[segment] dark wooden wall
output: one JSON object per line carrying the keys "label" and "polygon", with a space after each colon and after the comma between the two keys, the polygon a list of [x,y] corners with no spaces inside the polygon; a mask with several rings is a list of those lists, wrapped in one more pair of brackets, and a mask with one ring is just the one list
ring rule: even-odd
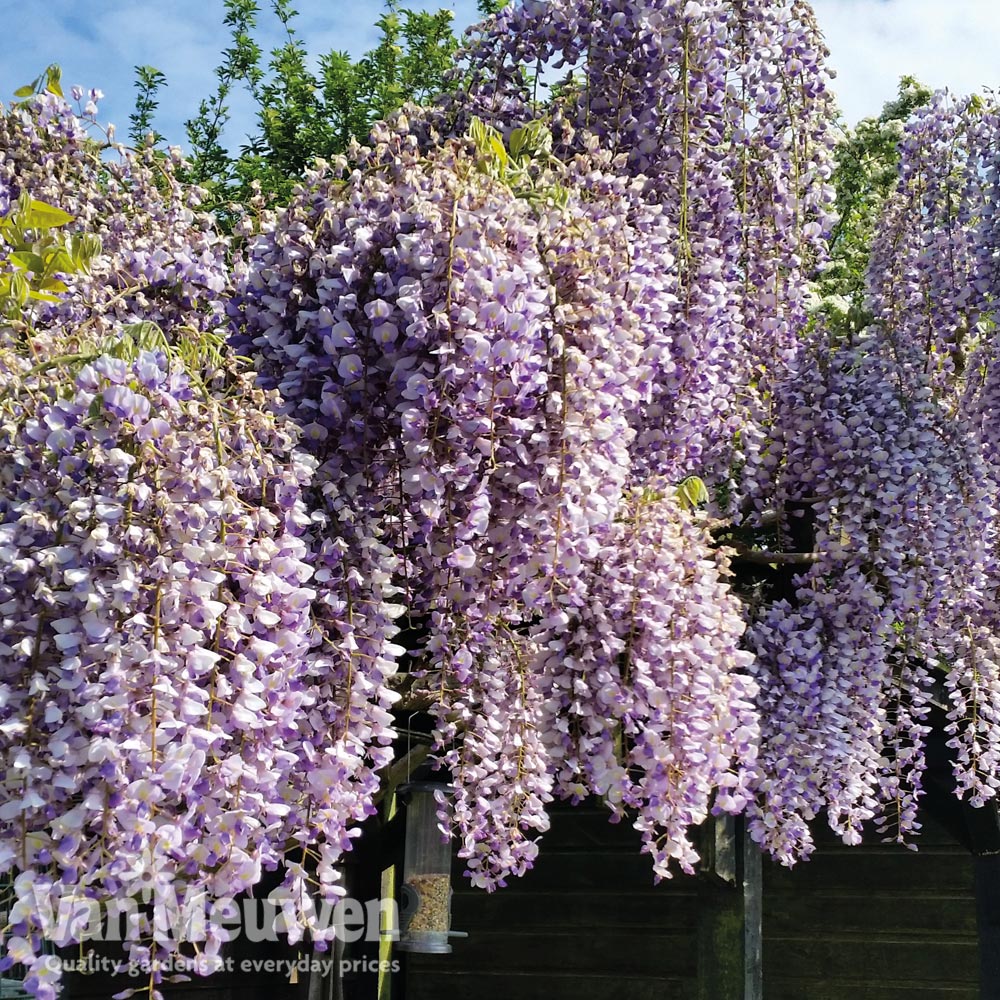
{"label": "dark wooden wall", "polygon": [[[223,946],[221,957],[231,961],[232,971],[219,971],[207,976],[187,975],[159,987],[168,1000],[308,1000],[309,978],[308,973],[295,977],[296,982],[290,982],[287,963],[307,956],[306,952],[289,947],[284,941],[252,943],[243,939]],[[86,975],[75,972],[66,972],[63,979],[63,1000],[108,1000],[119,991],[138,987],[138,1000],[147,997],[148,976],[94,974]],[[91,950],[117,961],[123,961],[122,945],[113,943],[105,944],[88,943],[83,949],[68,949],[63,952],[65,959],[77,959]],[[252,966],[253,971],[240,967],[243,960],[260,962],[272,960],[271,972],[263,965]]]}
{"label": "dark wooden wall", "polygon": [[[468,940],[456,939],[452,956],[403,956],[403,972],[393,979],[391,1000],[721,1000],[745,994],[719,985],[725,963],[740,963],[740,891],[705,878],[680,876],[654,887],[648,858],[639,853],[639,837],[629,824],[610,825],[603,807],[557,808],[534,870],[493,895],[469,888],[456,862],[453,928],[469,932]],[[976,924],[975,859],[954,834],[927,816],[919,853],[877,843],[848,849],[817,828],[819,848],[811,860],[789,871],[765,860],[763,883],[763,997],[769,1000],[991,1000],[996,994],[980,988],[980,958]],[[305,1000],[315,996],[306,981],[294,985],[282,976],[215,976],[171,988],[171,1000]],[[67,997],[105,1000],[114,991],[106,980],[71,977]],[[231,949],[240,957],[287,957],[284,947],[240,942]],[[345,999],[375,1000],[377,976],[344,983]],[[137,982],[114,983],[117,990]]]}
{"label": "dark wooden wall", "polygon": [[849,849],[817,829],[818,848],[811,860],[788,870],[765,860],[764,887],[764,979],[766,1000],[978,1000],[980,979],[974,882],[975,858],[937,821],[925,816],[919,852],[875,843]]}
{"label": "dark wooden wall", "polygon": [[457,864],[452,928],[470,932],[469,940],[455,939],[451,956],[408,956],[406,967],[404,1000],[647,1000],[692,1000],[696,999],[698,886],[694,880],[681,877],[654,887],[649,858],[639,853],[639,837],[629,824],[610,825],[606,808],[557,809],[534,870],[493,894],[467,888]]}
{"label": "dark wooden wall", "polygon": [[[638,837],[628,825],[610,826],[600,808],[556,812],[534,871],[492,895],[466,888],[456,871],[453,927],[471,933],[468,941],[456,940],[452,956],[411,956],[405,963],[405,991],[394,990],[393,1000],[710,1000],[713,992],[698,983],[699,915],[702,922],[701,946],[703,957],[706,890],[705,880],[679,876],[654,888],[648,859],[638,853]],[[925,819],[920,853],[878,843],[850,849],[817,828],[819,847],[811,860],[790,870],[764,860],[763,997],[767,1000],[979,1000],[979,964],[973,858],[956,837],[930,818]]]}

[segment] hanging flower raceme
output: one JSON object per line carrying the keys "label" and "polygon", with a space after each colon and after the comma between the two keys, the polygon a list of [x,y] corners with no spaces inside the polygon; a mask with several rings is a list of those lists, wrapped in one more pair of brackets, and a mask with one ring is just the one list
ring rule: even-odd
{"label": "hanging flower raceme", "polygon": [[[941,94],[905,128],[898,190],[888,203],[873,249],[869,286],[873,325],[857,344],[839,344],[818,325],[807,362],[778,402],[769,462],[777,474],[779,503],[804,501],[815,517],[816,564],[798,579],[794,603],[778,602],[752,630],[763,707],[762,794],[754,832],[778,854],[791,859],[812,843],[804,821],[825,810],[831,826],[849,842],[857,842],[863,823],[873,817],[882,834],[906,842],[917,832],[930,690],[942,682],[951,702],[949,727],[959,789],[979,801],[996,794],[998,781],[990,743],[995,737],[1000,699],[995,642],[996,479],[990,475],[982,396],[988,364],[969,365],[969,358],[986,358],[992,348],[979,323],[992,286],[985,268],[992,265],[983,193],[990,132],[980,100],[955,101]],[[798,828],[783,821],[797,814]]]}
{"label": "hanging flower raceme", "polygon": [[955,771],[958,788],[977,806],[1000,795],[1000,763],[996,749],[1000,742],[1000,651],[996,637],[1000,628],[1000,526],[997,519],[1000,491],[1000,441],[997,418],[1000,408],[1000,340],[997,335],[999,277],[997,248],[1000,244],[1000,114],[993,93],[956,103],[957,130],[966,142],[962,152],[969,162],[963,174],[967,180],[952,228],[971,245],[975,258],[966,289],[951,287],[942,297],[945,305],[958,313],[949,346],[966,378],[957,381],[952,393],[960,396],[958,407],[962,429],[983,462],[978,484],[990,499],[992,517],[982,519],[980,536],[984,551],[978,574],[969,574],[967,592],[958,604],[951,643],[943,647],[951,709],[949,716],[952,747],[956,750]]}
{"label": "hanging flower raceme", "polygon": [[[644,570],[677,575],[676,548],[663,545],[650,527],[631,535],[630,479],[638,474],[630,452],[640,414],[654,394],[657,365],[678,347],[670,339],[678,303],[674,231],[660,206],[645,200],[643,182],[614,175],[612,158],[595,147],[563,166],[549,157],[538,128],[512,133],[505,148],[499,134],[476,124],[471,137],[425,154],[402,117],[375,134],[376,147],[356,153],[355,165],[320,169],[252,249],[240,291],[238,351],[254,356],[262,383],[278,388],[320,463],[316,481],[330,524],[345,541],[346,571],[363,580],[362,561],[378,551],[405,601],[417,668],[410,703],[428,708],[436,722],[434,744],[456,783],[453,815],[474,881],[490,888],[529,866],[538,849],[530,834],[547,828],[545,805],[555,793],[609,795],[616,804],[649,804],[644,823],[662,837],[655,851],[660,874],[672,856],[690,865],[690,844],[678,840],[686,817],[704,815],[713,791],[737,787],[730,772],[751,741],[742,657],[726,653],[712,677],[688,678],[684,642],[701,662],[699,627],[676,637],[677,672],[712,696],[704,705],[679,690],[669,712],[641,707],[652,683],[640,669],[620,682],[635,706],[623,715],[635,759],[662,756],[672,728],[736,727],[692,784],[690,811],[656,819],[657,779],[636,783],[621,765],[611,774],[587,763],[567,779],[566,747],[544,733],[569,732],[608,681],[552,656],[568,634],[600,645],[607,620],[623,633],[638,627],[628,599],[602,611],[604,572],[643,553]],[[690,618],[712,620],[725,585],[691,587]],[[615,733],[591,732],[586,756],[611,760],[621,750]],[[726,604],[722,648],[740,632]]]}
{"label": "hanging flower raceme", "polygon": [[[263,867],[274,868],[315,807],[331,794],[308,788],[298,774],[317,769],[303,758],[304,745],[316,738],[306,722],[316,696],[310,569],[303,533],[309,523],[300,495],[313,470],[289,432],[264,411],[265,397],[242,386],[238,416],[159,354],[140,353],[134,362],[102,354],[67,381],[5,359],[2,383],[0,498],[0,750],[6,763],[0,798],[0,873],[20,872],[17,903],[8,934],[28,941],[33,950],[59,930],[44,924],[45,905],[58,912],[61,897],[106,902],[146,887],[229,898],[255,885]],[[349,804],[322,832],[337,846],[361,810]],[[154,929],[137,920],[128,931],[133,948],[149,947]],[[72,925],[61,945],[77,940]]]}
{"label": "hanging flower raceme", "polygon": [[614,530],[614,542],[606,546],[587,606],[573,623],[549,628],[537,637],[543,649],[541,668],[547,695],[545,735],[555,765],[558,790],[577,799],[592,795],[603,796],[618,817],[631,810],[657,877],[670,877],[674,863],[690,874],[698,858],[690,833],[714,811],[740,813],[747,803],[759,736],[754,683],[745,672],[753,658],[739,647],[744,628],[739,602],[728,586],[728,564],[702,526],[668,494],[650,488],[628,495]]}
{"label": "hanging flower raceme", "polygon": [[[507,133],[553,108],[556,155],[565,156],[596,143],[621,158],[620,170],[646,178],[647,197],[659,203],[674,226],[672,251],[678,260],[680,301],[670,329],[671,350],[658,353],[654,399],[644,410],[634,451],[646,475],[696,474],[727,488],[732,508],[747,489],[741,481],[743,466],[757,467],[757,452],[769,422],[768,401],[797,345],[797,336],[804,326],[807,282],[823,251],[833,197],[830,124],[833,117],[823,45],[808,5],[799,3],[657,0],[592,3],[588,0],[531,1],[511,5],[473,31],[466,54],[470,69],[441,117],[441,128],[462,131],[474,114]],[[548,95],[539,82],[562,68],[569,73]]]}
{"label": "hanging flower raceme", "polygon": [[900,182],[889,202],[874,242],[868,283],[870,307],[884,336],[890,340],[899,358],[914,370],[917,379],[930,372],[936,392],[957,407],[966,376],[970,351],[974,346],[989,284],[977,275],[977,246],[983,238],[982,103],[977,97],[958,101],[942,91],[906,125],[900,149]]}
{"label": "hanging flower raceme", "polygon": [[[73,216],[65,231],[100,243],[85,272],[63,275],[70,292],[35,310],[30,317],[30,338],[43,356],[50,333],[60,344],[70,324],[78,329],[81,342],[90,344],[114,337],[124,324],[153,321],[169,336],[175,327],[185,326],[208,334],[224,320],[223,294],[228,284],[227,244],[207,215],[198,212],[201,191],[178,180],[179,149],[166,158],[151,149],[135,152],[115,145],[96,118],[96,91],[85,110],[75,114],[69,103],[51,94],[40,95],[0,116],[0,214],[5,214],[23,193]],[[118,158],[107,158],[106,148],[117,149]]]}
{"label": "hanging flower raceme", "polygon": [[932,668],[954,626],[954,602],[974,584],[983,553],[980,532],[992,515],[986,497],[975,499],[977,459],[950,425],[947,409],[934,399],[929,383],[915,388],[911,371],[886,348],[881,331],[874,331],[855,348],[832,346],[807,364],[780,404],[779,426],[790,430],[783,447],[771,453],[785,498],[812,511],[816,563],[797,579],[794,603],[783,599],[770,607],[750,632],[762,694],[761,800],[754,833],[788,860],[811,845],[804,822],[825,810],[831,826],[849,842],[857,842],[863,824],[874,817],[882,832],[904,841],[915,833]]}
{"label": "hanging flower raceme", "polygon": [[998,571],[996,428],[993,418],[997,389],[995,303],[997,292],[996,229],[998,118],[993,96],[957,99],[943,91],[907,125],[901,149],[900,182],[873,255],[869,284],[882,338],[906,373],[909,385],[928,384],[949,418],[937,432],[948,448],[940,463],[959,485],[942,501],[936,520],[946,525],[964,522],[950,545],[938,537],[936,555],[950,570],[945,586],[935,589],[934,618],[938,626],[926,655],[940,670],[950,702],[949,727],[958,790],[978,805],[997,794],[1000,783],[994,746],[1000,735],[1000,668],[996,649]]}
{"label": "hanging flower raceme", "polygon": [[[6,958],[30,965],[27,988],[47,997],[57,988],[41,950],[45,939],[64,946],[101,933],[105,909],[153,897],[153,917],[137,905],[124,930],[132,960],[150,970],[153,993],[168,959],[194,934],[208,972],[223,940],[218,924],[183,924],[187,906],[209,908],[253,888],[266,871],[283,867],[282,922],[292,941],[307,933],[320,945],[334,933],[313,902],[335,903],[343,891],[337,866],[373,805],[395,735],[389,710],[397,696],[383,682],[395,669],[388,640],[396,631],[392,581],[343,562],[343,542],[308,498],[316,461],[298,448],[299,430],[225,349],[217,324],[224,243],[182,207],[187,196],[170,178],[161,196],[151,173],[128,163],[121,177],[91,157],[77,120],[55,101],[4,118],[4,191],[17,193],[16,219],[53,218],[60,233],[51,246],[72,248],[83,221],[93,225],[106,241],[89,274],[66,275],[66,290],[7,319],[0,351],[0,878],[14,882],[13,912],[2,934]],[[212,278],[203,297],[175,272],[151,278],[166,295],[155,304],[124,271],[136,245],[161,231],[160,244],[199,253]],[[68,176],[81,182],[71,216],[54,205]],[[102,299],[101,281],[128,283],[127,295]],[[26,144],[50,167],[35,172]],[[112,326],[118,307],[135,323]]]}

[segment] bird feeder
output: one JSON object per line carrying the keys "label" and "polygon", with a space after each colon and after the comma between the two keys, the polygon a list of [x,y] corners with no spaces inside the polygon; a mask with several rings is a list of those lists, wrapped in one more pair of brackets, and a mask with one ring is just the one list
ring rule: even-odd
{"label": "bird feeder", "polygon": [[451,908],[451,844],[439,829],[437,793],[451,794],[452,787],[439,782],[423,781],[402,785],[397,793],[405,808],[405,840],[400,913],[401,933],[397,946],[404,951],[429,954],[447,954],[452,951],[448,936],[457,936],[450,930]]}

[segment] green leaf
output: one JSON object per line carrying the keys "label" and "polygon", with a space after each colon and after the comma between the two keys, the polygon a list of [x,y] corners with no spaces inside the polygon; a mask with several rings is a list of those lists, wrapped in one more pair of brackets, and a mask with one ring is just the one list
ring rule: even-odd
{"label": "green leaf", "polygon": [[64,97],[63,91],[61,87],[61,67],[57,64],[51,64],[46,71],[46,91],[60,98]]}
{"label": "green leaf", "polygon": [[61,247],[57,247],[46,254],[45,268],[48,273],[56,273],[71,274],[76,271],[76,264],[69,252]]}
{"label": "green leaf", "polygon": [[32,199],[24,217],[19,223],[26,228],[39,229],[57,228],[75,220],[73,216],[58,208],[37,200]]}
{"label": "green leaf", "polygon": [[[33,300],[51,303],[58,303],[60,300],[57,295],[48,294],[47,292],[31,290],[26,298]],[[63,290],[65,290],[65,286],[63,285]]]}
{"label": "green leaf", "polygon": [[508,160],[508,155],[500,135],[495,132],[489,136],[489,149],[495,159],[500,166],[505,166]]}
{"label": "green leaf", "polygon": [[89,274],[90,266],[94,257],[100,253],[102,246],[100,238],[92,234],[82,234],[72,236],[69,242],[69,251],[73,261],[75,269]]}
{"label": "green leaf", "polygon": [[35,92],[34,85],[26,85],[21,87],[20,87],[14,91],[14,96],[17,98],[27,98],[32,96]]}
{"label": "green leaf", "polygon": [[29,298],[30,290],[28,283],[23,273],[18,272],[9,275],[9,294],[18,306],[23,307]]}
{"label": "green leaf", "polygon": [[527,147],[527,132],[525,128],[517,128],[511,133],[509,142],[510,154],[517,159]]}
{"label": "green leaf", "polygon": [[138,350],[150,350],[165,349],[169,346],[162,330],[156,323],[149,321],[144,321],[125,326],[123,332],[132,342]]}
{"label": "green leaf", "polygon": [[677,497],[682,507],[692,510],[709,501],[709,495],[703,480],[696,476],[691,476],[683,480],[677,487]]}
{"label": "green leaf", "polygon": [[37,254],[30,251],[15,251],[10,254],[10,259],[14,266],[19,268],[25,271],[29,271],[36,275],[41,275],[45,269],[45,264],[42,258]]}
{"label": "green leaf", "polygon": [[68,292],[68,287],[64,282],[56,278],[48,278],[38,286],[38,290],[58,294]]}

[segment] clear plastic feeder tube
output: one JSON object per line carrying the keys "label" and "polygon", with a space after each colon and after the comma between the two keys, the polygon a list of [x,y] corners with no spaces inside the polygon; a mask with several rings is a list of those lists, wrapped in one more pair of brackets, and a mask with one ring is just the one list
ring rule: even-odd
{"label": "clear plastic feeder tube", "polygon": [[398,945],[402,950],[421,953],[446,954],[452,951],[449,941],[451,913],[451,844],[438,827],[438,803],[434,793],[451,793],[450,786],[435,782],[416,782],[401,786],[397,793],[406,805],[404,857],[400,913],[402,933]]}

